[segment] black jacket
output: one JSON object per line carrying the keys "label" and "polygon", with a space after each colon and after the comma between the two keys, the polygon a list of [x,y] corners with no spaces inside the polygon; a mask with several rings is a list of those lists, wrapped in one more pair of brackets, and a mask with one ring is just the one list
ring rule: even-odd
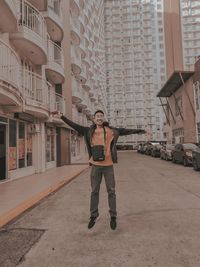
{"label": "black jacket", "polygon": [[[94,124],[89,127],[82,126],[73,122],[64,116],[61,116],[61,119],[66,123],[72,128],[77,131],[80,135],[84,136],[89,156],[90,159],[92,155],[91,148],[91,140],[94,132],[96,128],[96,125]],[[120,136],[128,135],[133,134],[141,133],[145,133],[145,131],[140,129],[134,129],[116,128],[108,126],[107,121],[104,126],[106,126],[113,130],[114,137],[111,143],[111,152],[113,163],[117,163],[117,153],[116,144],[119,137]]]}

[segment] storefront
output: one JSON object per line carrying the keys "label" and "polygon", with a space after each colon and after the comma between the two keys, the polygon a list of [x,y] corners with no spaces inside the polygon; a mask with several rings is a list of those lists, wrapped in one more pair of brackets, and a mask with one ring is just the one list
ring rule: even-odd
{"label": "storefront", "polygon": [[33,135],[29,132],[30,126],[30,122],[25,121],[14,118],[10,118],[0,117],[0,171],[1,169],[0,175],[0,179],[3,180],[7,178],[16,178],[31,174],[35,172],[33,165]]}

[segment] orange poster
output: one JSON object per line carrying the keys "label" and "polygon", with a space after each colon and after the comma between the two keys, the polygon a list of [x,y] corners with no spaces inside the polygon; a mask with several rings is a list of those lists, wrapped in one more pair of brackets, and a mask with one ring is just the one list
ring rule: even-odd
{"label": "orange poster", "polygon": [[17,164],[16,160],[17,156],[17,152],[16,147],[9,147],[9,170],[13,170],[16,169],[17,166],[16,162]]}
{"label": "orange poster", "polygon": [[18,140],[19,152],[19,159],[24,159],[25,157],[25,140],[24,139],[20,139]]}
{"label": "orange poster", "polygon": [[32,137],[33,136],[29,135],[27,137],[27,152],[30,153],[32,152]]}

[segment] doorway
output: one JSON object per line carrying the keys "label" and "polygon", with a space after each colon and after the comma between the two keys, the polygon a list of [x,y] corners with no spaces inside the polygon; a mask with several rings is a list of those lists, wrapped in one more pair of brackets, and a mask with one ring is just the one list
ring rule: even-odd
{"label": "doorway", "polygon": [[0,124],[0,180],[4,180],[6,177],[6,125],[2,124]]}

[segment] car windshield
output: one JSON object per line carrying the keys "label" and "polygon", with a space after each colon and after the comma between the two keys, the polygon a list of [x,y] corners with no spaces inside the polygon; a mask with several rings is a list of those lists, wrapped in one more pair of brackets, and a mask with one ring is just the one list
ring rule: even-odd
{"label": "car windshield", "polygon": [[186,149],[191,150],[198,149],[198,147],[194,144],[190,144],[192,143],[189,144],[185,144],[183,145],[184,149],[185,149],[188,150]]}

